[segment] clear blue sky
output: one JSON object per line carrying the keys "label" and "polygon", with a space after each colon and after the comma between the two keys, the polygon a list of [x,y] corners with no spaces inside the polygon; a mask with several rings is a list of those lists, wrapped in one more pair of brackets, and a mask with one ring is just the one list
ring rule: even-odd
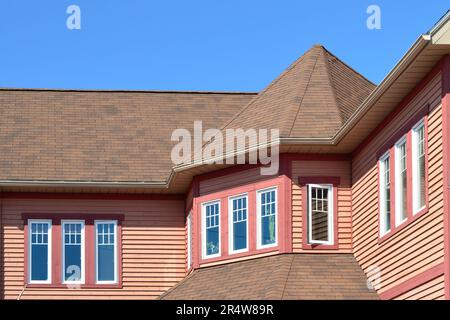
{"label": "clear blue sky", "polygon": [[[421,33],[426,32],[449,8],[449,0],[408,1],[378,0],[307,1],[225,0],[158,1],[154,0],[1,0],[0,7],[0,87],[108,89],[208,90],[257,91],[264,87],[293,61],[315,43],[319,43],[377,84],[381,80]],[[366,28],[367,8],[371,3],[381,7],[382,30],[370,30]],[[66,9],[73,3],[81,8],[81,30],[68,30],[66,26]]]}

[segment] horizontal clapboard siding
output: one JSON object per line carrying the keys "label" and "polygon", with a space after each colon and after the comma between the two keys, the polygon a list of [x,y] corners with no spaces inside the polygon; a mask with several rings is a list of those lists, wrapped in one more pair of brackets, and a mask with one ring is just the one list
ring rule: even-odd
{"label": "horizontal clapboard siding", "polygon": [[[353,251],[358,262],[370,277],[376,276],[372,273],[376,271],[382,279],[376,287],[378,292],[382,293],[427,270],[443,262],[444,258],[443,203],[442,119],[441,98],[441,77],[439,73],[427,85],[397,116],[394,120],[387,125],[353,160],[352,165],[353,182],[352,195],[353,227]],[[378,193],[377,154],[385,142],[400,129],[402,125],[406,122],[429,102],[431,110],[428,119],[428,152],[429,210],[421,217],[383,242],[378,243],[378,230],[379,226],[378,211]],[[443,277],[433,281],[433,287],[438,291],[430,293],[430,299],[443,294]],[[426,293],[428,289],[422,291]]]}
{"label": "horizontal clapboard siding", "polygon": [[[37,298],[42,299],[80,298],[85,299],[154,299],[180,281],[185,276],[185,243],[184,202],[172,200],[141,200],[137,201],[125,200],[49,200],[5,199],[2,206],[3,225],[4,259],[4,295],[6,299],[33,299]],[[124,218],[122,232],[123,289],[90,289],[24,288],[24,238],[22,213],[48,213],[63,214],[67,213],[88,214],[123,214]]]}
{"label": "horizontal clapboard siding", "polygon": [[[293,251],[298,252],[311,251],[302,249],[302,241],[304,236],[306,236],[306,230],[302,230],[303,219],[302,215],[304,209],[302,203],[302,190],[299,184],[299,177],[310,177],[315,176],[340,177],[340,185],[338,188],[338,238],[339,250],[345,252],[351,252],[352,241],[351,226],[351,172],[350,161],[293,161],[292,164],[292,221],[293,243]],[[318,252],[316,249],[314,252]]]}

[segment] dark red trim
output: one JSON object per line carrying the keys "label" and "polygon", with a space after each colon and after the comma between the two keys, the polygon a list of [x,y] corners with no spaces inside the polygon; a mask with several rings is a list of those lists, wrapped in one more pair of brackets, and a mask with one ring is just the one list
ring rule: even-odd
{"label": "dark red trim", "polygon": [[444,260],[445,282],[445,297],[448,301],[450,298],[450,192],[449,188],[450,180],[449,174],[450,174],[449,164],[450,158],[450,100],[450,55],[447,55],[444,60],[441,73],[442,79],[442,124],[443,146],[443,193],[444,197],[443,202],[444,208]]}
{"label": "dark red trim", "polygon": [[399,114],[405,109],[408,105],[417,95],[420,91],[426,87],[429,83],[441,70],[443,63],[444,59],[441,59],[433,68],[427,75],[427,76],[420,81],[414,88],[395,108],[362,142],[358,145],[352,153],[352,158],[356,157],[377,135],[385,129],[387,125],[391,123],[396,117]]}
{"label": "dark red trim", "polygon": [[[68,288],[68,285],[62,283],[62,250],[61,227],[61,220],[65,219],[72,220],[84,220],[85,224],[85,283],[80,285],[80,289],[89,288],[114,289],[118,289],[122,288],[122,266],[123,262],[122,255],[122,222],[124,219],[124,215],[112,214],[93,214],[89,215],[81,214],[55,214],[23,213],[22,218],[24,221],[24,283],[27,288]],[[51,261],[52,269],[51,279],[52,283],[48,284],[28,284],[28,278],[28,219],[43,219],[52,221],[52,252]],[[95,220],[117,220],[117,273],[118,280],[117,284],[99,284],[95,283],[95,229],[94,224]]]}
{"label": "dark red trim", "polygon": [[[302,190],[302,248],[305,250],[339,250],[338,235],[338,188],[340,184],[340,177],[336,176],[323,177],[313,176],[308,177],[304,176],[300,176],[298,180]],[[333,245],[317,244],[308,244],[308,194],[307,185],[309,184],[333,184]]]}
{"label": "dark red trim", "polygon": [[340,184],[341,178],[338,176],[299,176],[298,179],[299,185],[302,186],[306,184],[331,184],[334,186],[339,186]]}
{"label": "dark red trim", "polygon": [[184,201],[186,195],[180,194],[120,194],[86,193],[55,193],[33,192],[4,192],[0,193],[0,197],[4,199],[58,199],[81,200],[135,200],[133,201],[142,200],[175,200]]}
{"label": "dark red trim", "polygon": [[393,287],[379,294],[379,297],[384,300],[389,300],[399,296],[420,286],[440,276],[444,273],[444,263],[441,263],[405,281],[400,284]]}

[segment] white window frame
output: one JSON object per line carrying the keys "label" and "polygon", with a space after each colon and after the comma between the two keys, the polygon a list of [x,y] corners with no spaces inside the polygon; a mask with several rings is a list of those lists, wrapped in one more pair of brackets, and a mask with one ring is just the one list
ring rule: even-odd
{"label": "white window frame", "polygon": [[[419,168],[417,160],[418,160],[418,150],[417,146],[418,138],[418,130],[423,128],[424,134],[424,153],[426,153],[425,128],[425,123],[423,119],[422,119],[413,127],[412,132],[412,181],[413,215],[417,214],[420,211],[426,207],[426,193],[425,196],[425,201],[423,206],[419,207],[418,202],[419,197],[420,199],[420,189],[419,185],[420,181],[419,176]],[[427,191],[425,189],[425,194]],[[426,154],[423,156],[426,157]],[[426,159],[425,164],[426,166]],[[427,177],[424,178],[427,179]]]}
{"label": "white window frame", "polygon": [[187,256],[187,269],[190,269],[192,265],[192,225],[191,227],[192,221],[192,211],[188,214],[186,222],[187,224],[187,251],[188,249]]}
{"label": "white window frame", "polygon": [[[248,199],[248,195],[249,194],[246,193],[242,194],[229,197],[228,200],[229,234],[229,253],[231,254],[235,254],[239,253],[246,252],[249,250],[249,209],[248,211],[249,204]],[[236,250],[233,249],[234,241],[234,232],[233,209],[233,200],[237,199],[241,199],[239,198],[245,198],[246,200],[246,221],[245,219],[246,225],[246,247],[242,249]]]}
{"label": "white window frame", "polygon": [[[334,243],[334,200],[333,185],[329,184],[308,184],[307,187],[308,214],[307,218],[308,228],[308,244],[333,245]],[[328,212],[327,216],[328,222],[328,230],[327,234],[328,238],[328,241],[316,240],[312,240],[312,195],[311,188],[319,188],[328,190]]]}
{"label": "white window frame", "polygon": [[[405,158],[406,179],[408,179],[409,170],[408,169],[408,158],[407,141],[407,137],[403,136],[395,145],[394,150],[394,157],[395,162],[394,166],[395,186],[395,192],[394,190],[395,198],[395,226],[397,227],[406,222],[407,220],[407,207],[404,213],[405,216],[402,220],[401,215],[401,211],[402,205],[401,201],[403,201],[402,196],[400,180],[401,181],[400,171],[401,161],[400,149],[401,145],[405,145]],[[408,196],[408,189],[407,194]],[[408,201],[408,199],[405,200]]]}
{"label": "white window frame", "polygon": [[[209,201],[209,202],[202,203],[202,221],[201,226],[202,224],[202,259],[204,260],[219,257],[221,256],[221,203],[220,199],[216,199],[218,200]],[[218,203],[219,218],[218,221],[218,234],[219,232],[218,240],[219,244],[218,242],[219,249],[217,254],[215,254],[207,255],[206,248],[206,209],[205,211],[206,206],[216,204],[214,203]]]}
{"label": "white window frame", "polygon": [[[388,233],[392,230],[392,224],[388,230],[386,230],[386,223],[385,219],[386,213],[384,209],[384,205],[386,200],[385,195],[384,188],[386,184],[385,177],[385,167],[384,163],[387,158],[389,158],[389,165],[392,160],[390,156],[389,150],[384,155],[380,157],[379,162],[379,204],[378,202],[380,215],[379,218],[379,230],[381,237]],[[390,189],[392,186],[392,181],[390,181]],[[390,173],[390,168],[388,168],[388,169]],[[392,212],[389,213],[392,215]]]}
{"label": "white window frame", "polygon": [[[256,234],[257,238],[257,249],[262,249],[267,248],[274,247],[278,246],[278,216],[279,212],[278,207],[278,192],[277,187],[268,187],[270,188],[266,188],[258,190],[257,191],[257,230]],[[275,217],[275,243],[271,244],[262,245],[261,240],[261,194],[270,191],[275,191],[275,210],[276,208]]]}
{"label": "white window frame", "polygon": [[[28,280],[27,278],[29,284],[48,284],[52,283],[52,219],[28,219],[28,267]],[[32,274],[32,223],[48,224],[48,237],[47,241],[48,253],[47,269],[48,279],[46,280],[31,280]]]}
{"label": "white window frame", "polygon": [[[62,283],[67,284],[84,284],[85,282],[85,225],[85,220],[61,220],[61,231],[62,261],[61,266],[62,264]],[[66,224],[81,224],[81,276],[79,281],[66,281],[65,278],[66,269],[65,262],[65,238],[64,225]]]}
{"label": "white window frame", "polygon": [[[118,284],[118,246],[117,242],[118,236],[118,220],[95,220],[94,223],[95,233],[94,231],[95,239],[95,284]],[[114,224],[114,280],[110,281],[99,281],[98,278],[98,230],[97,228],[98,224]]]}

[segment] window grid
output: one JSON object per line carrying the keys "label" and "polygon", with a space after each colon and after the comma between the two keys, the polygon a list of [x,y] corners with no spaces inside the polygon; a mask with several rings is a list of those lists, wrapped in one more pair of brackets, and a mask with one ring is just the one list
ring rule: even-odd
{"label": "window grid", "polygon": [[78,222],[68,222],[64,223],[64,244],[67,245],[81,245],[81,235],[82,223]]}
{"label": "window grid", "polygon": [[115,224],[111,223],[98,223],[97,226],[97,236],[98,238],[97,245],[102,246],[110,245],[114,245]]}
{"label": "window grid", "polygon": [[205,206],[206,214],[206,229],[214,228],[219,226],[219,207],[218,203],[213,203],[215,204],[210,204]]}
{"label": "window grid", "polygon": [[47,245],[48,243],[48,223],[44,223],[32,222],[31,225],[31,244],[34,245],[40,245],[38,244]]}
{"label": "window grid", "polygon": [[233,222],[236,223],[243,222],[247,220],[247,199],[246,197],[242,197],[240,198],[236,198],[232,200],[233,204]]}
{"label": "window grid", "polygon": [[275,191],[273,190],[269,190],[271,191],[261,192],[261,217],[272,216],[276,214],[275,201],[276,203],[275,196]]}

